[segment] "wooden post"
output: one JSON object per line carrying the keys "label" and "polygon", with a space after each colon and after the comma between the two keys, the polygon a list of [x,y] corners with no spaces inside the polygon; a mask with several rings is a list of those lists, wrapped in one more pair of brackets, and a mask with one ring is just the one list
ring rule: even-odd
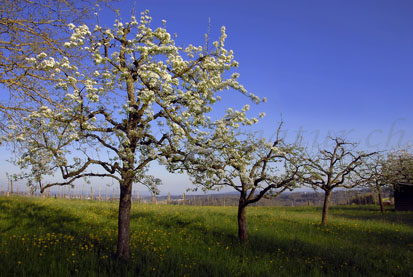
{"label": "wooden post", "polygon": [[171,204],[171,196],[170,192],[168,192],[167,203],[167,204]]}
{"label": "wooden post", "polygon": [[138,203],[140,203],[140,198],[139,191],[137,191],[137,197],[136,195]]}
{"label": "wooden post", "polygon": [[183,202],[182,202],[184,206],[185,204],[185,193],[183,193]]}
{"label": "wooden post", "polygon": [[13,194],[13,181],[14,180],[10,179],[10,194]]}
{"label": "wooden post", "polygon": [[90,190],[91,188],[90,193],[90,197],[92,201],[94,198],[93,189],[92,185],[91,187]]}
{"label": "wooden post", "polygon": [[155,204],[156,204],[156,198],[155,194],[152,194],[152,203]]}

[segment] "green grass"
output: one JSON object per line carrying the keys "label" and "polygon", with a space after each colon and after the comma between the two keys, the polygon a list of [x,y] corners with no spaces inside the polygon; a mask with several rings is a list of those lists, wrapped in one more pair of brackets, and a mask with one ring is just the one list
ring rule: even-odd
{"label": "green grass", "polygon": [[131,221],[131,237],[132,259],[127,265],[112,257],[115,251],[117,232],[117,203],[91,201],[14,197],[8,198],[0,197],[0,276],[67,276],[71,275],[94,276],[318,276],[326,275],[333,276],[413,276],[413,212],[388,212],[383,216],[373,207],[331,207],[328,227],[319,226],[321,211],[319,207],[251,207],[247,209],[249,242],[240,246],[237,239],[236,207],[203,207],[136,204],[132,206]]}

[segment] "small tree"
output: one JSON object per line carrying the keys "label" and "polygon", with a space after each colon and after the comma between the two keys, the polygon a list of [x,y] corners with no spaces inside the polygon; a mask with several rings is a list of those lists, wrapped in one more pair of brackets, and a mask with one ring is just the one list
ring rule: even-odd
{"label": "small tree", "polygon": [[353,188],[362,184],[362,180],[357,178],[355,171],[362,165],[366,158],[374,154],[375,153],[365,153],[356,151],[356,144],[349,142],[342,138],[337,137],[335,138],[330,138],[332,145],[330,149],[321,149],[315,153],[306,153],[304,156],[304,161],[306,172],[302,179],[304,183],[314,189],[319,189],[323,190],[325,194],[322,215],[322,225],[327,226],[329,204],[332,191],[336,188]]}
{"label": "small tree", "polygon": [[382,191],[384,187],[388,187],[390,179],[385,164],[386,164],[385,157],[380,154],[371,156],[361,167],[360,170],[356,172],[359,178],[369,187],[374,190],[377,194],[379,204],[381,213],[384,213],[385,209],[384,208]]}
{"label": "small tree", "polygon": [[398,190],[399,189],[399,185],[413,182],[413,155],[411,152],[411,145],[396,150],[392,150],[386,154],[380,154],[374,155],[368,159],[368,161],[363,165],[362,169],[358,172],[359,176],[368,186],[373,188],[377,192],[381,212],[384,213],[384,207],[382,199],[382,188]]}
{"label": "small tree", "polygon": [[413,157],[412,148],[409,144],[406,147],[400,148],[397,150],[390,151],[387,156],[385,161],[383,161],[383,173],[385,177],[387,183],[393,185],[396,190],[398,185],[406,183],[413,183]]}
{"label": "small tree", "polygon": [[[241,243],[248,239],[246,210],[247,206],[257,202],[264,197],[275,197],[286,190],[292,190],[296,185],[299,174],[300,165],[297,152],[298,148],[294,145],[288,144],[279,136],[280,126],[275,140],[271,142],[264,139],[259,139],[252,135],[240,134],[236,132],[237,127],[237,117],[244,119],[248,106],[240,113],[229,110],[225,118],[219,121],[214,132],[210,138],[206,138],[204,143],[187,147],[192,150],[190,154],[180,158],[193,183],[197,186],[195,190],[201,187],[204,191],[221,189],[225,187],[230,187],[239,192],[238,211],[238,236]],[[258,121],[255,117],[245,123],[250,125]]]}
{"label": "small tree", "polygon": [[[42,192],[49,187],[57,185],[72,185],[80,178],[105,177],[115,179],[120,185],[117,256],[125,260],[129,258],[131,192],[133,184],[143,183],[155,190],[160,180],[147,174],[147,168],[152,161],[157,160],[165,164],[173,162],[171,156],[179,149],[181,153],[187,151],[180,144],[184,140],[194,143],[202,140],[205,134],[204,129],[215,122],[205,115],[212,110],[212,106],[219,98],[216,93],[230,88],[247,95],[246,90],[237,82],[238,73],[230,75],[226,73],[239,64],[233,59],[233,52],[224,49],[225,28],[221,28],[221,38],[210,48],[190,45],[185,48],[178,47],[164,26],[154,30],[150,27],[151,19],[147,11],[142,13],[139,21],[132,15],[130,22],[122,23],[117,19],[111,29],[96,25],[91,31],[87,25],[68,24],[73,31],[70,41],[63,46],[85,53],[84,68],[73,65],[68,57],[58,58],[48,56],[47,52],[27,59],[35,70],[42,70],[52,78],[53,102],[59,104],[39,103],[28,97],[26,105],[32,107],[22,118],[17,118],[8,127],[7,141],[16,143],[21,155],[17,162],[24,170],[32,185],[38,185]],[[63,181],[47,182],[47,177],[60,172]],[[254,95],[248,94],[255,102],[261,101]]]}

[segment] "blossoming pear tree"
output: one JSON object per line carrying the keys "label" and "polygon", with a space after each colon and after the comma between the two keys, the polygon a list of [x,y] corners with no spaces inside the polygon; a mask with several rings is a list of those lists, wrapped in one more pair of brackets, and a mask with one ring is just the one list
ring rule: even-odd
{"label": "blossoming pear tree", "polygon": [[257,138],[256,134],[246,133],[241,133],[238,128],[242,125],[253,125],[259,120],[255,118],[245,120],[248,105],[241,111],[233,111],[229,109],[224,118],[217,121],[215,129],[205,141],[202,146],[195,145],[187,148],[191,150],[190,154],[180,158],[182,163],[174,166],[183,169],[189,173],[192,182],[198,186],[194,189],[200,188],[205,191],[212,190],[218,190],[228,186],[239,192],[238,213],[238,236],[241,243],[248,239],[246,212],[247,206],[257,202],[264,197],[275,197],[285,191],[294,189],[301,177],[300,148],[296,145],[287,143],[284,138],[280,138],[281,123],[277,129],[276,138],[272,141],[262,138]]}
{"label": "blossoming pear tree", "polygon": [[[239,75],[227,73],[238,65],[232,52],[224,48],[226,35],[224,26],[218,41],[213,42],[213,47],[188,45],[180,48],[165,28],[165,20],[162,26],[153,30],[150,25],[151,19],[147,11],[141,14],[139,22],[134,16],[129,22],[115,21],[113,27],[107,28],[98,25],[91,29],[86,25],[68,25],[74,31],[70,40],[63,46],[77,49],[88,54],[89,59],[84,60],[85,68],[73,65],[69,58],[50,57],[46,52],[27,59],[34,68],[44,70],[53,80],[53,96],[57,106],[38,105],[36,110],[8,127],[7,141],[16,143],[21,154],[18,163],[25,171],[25,177],[30,179],[31,184],[39,186],[41,191],[56,185],[72,185],[81,178],[102,177],[112,178],[120,184],[120,194],[118,228],[117,257],[127,260],[130,255],[130,232],[129,228],[132,185],[138,183],[143,183],[155,190],[160,180],[147,174],[149,164],[156,160],[164,164],[173,163],[173,153],[185,153],[184,143],[190,145],[198,145],[203,142],[211,126],[218,124],[208,116],[215,102],[220,100],[219,93],[225,90],[237,91],[249,97],[255,102],[260,102],[259,98],[247,92],[237,80]],[[51,182],[48,177],[59,173],[62,177],[62,181]],[[241,112],[236,120],[243,122],[248,120]],[[223,137],[219,136],[212,146],[219,146]]]}

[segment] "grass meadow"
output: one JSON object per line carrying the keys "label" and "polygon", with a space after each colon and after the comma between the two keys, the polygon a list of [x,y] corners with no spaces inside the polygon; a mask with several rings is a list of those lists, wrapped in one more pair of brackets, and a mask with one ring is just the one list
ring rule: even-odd
{"label": "grass meadow", "polygon": [[250,241],[241,245],[237,241],[236,207],[205,207],[141,204],[133,204],[131,214],[131,261],[126,264],[114,258],[117,234],[117,202],[106,202],[79,200],[34,198],[13,196],[8,198],[0,196],[0,276],[68,276],[72,275],[91,276],[324,276],[413,276],[413,213],[388,211],[382,216],[374,206],[340,206],[331,208],[328,227],[320,227],[321,207],[248,207],[247,212]]}

